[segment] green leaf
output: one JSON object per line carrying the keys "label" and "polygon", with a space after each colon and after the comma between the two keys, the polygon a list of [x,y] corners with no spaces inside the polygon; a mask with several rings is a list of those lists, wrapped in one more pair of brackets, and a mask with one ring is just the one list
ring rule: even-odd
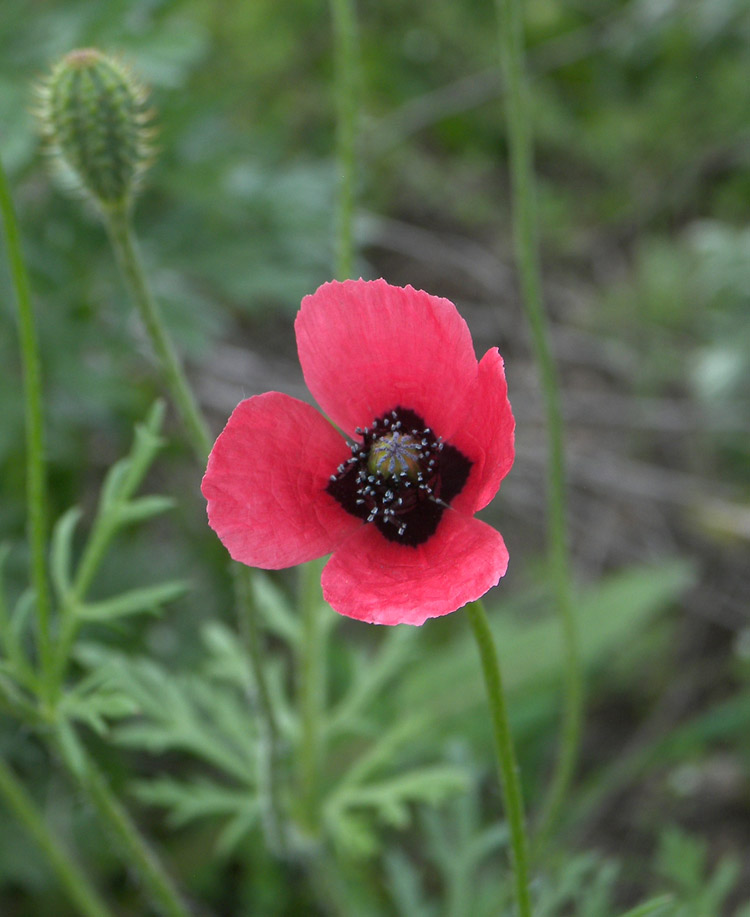
{"label": "green leaf", "polygon": [[291,646],[295,646],[299,643],[301,632],[299,618],[295,614],[289,601],[282,590],[274,583],[270,576],[260,571],[255,571],[252,581],[252,585],[255,601],[264,618],[269,631],[284,640]]}
{"label": "green leaf", "polygon": [[393,726],[377,738],[354,762],[339,781],[337,788],[333,793],[334,798],[350,787],[360,785],[380,770],[389,769],[397,751],[406,743],[409,743],[424,727],[426,718],[418,713],[397,721]]}
{"label": "green leaf", "polygon": [[218,681],[224,681],[232,683],[244,690],[251,690],[253,686],[253,680],[247,656],[237,635],[223,624],[216,622],[208,622],[201,630],[201,637],[209,653],[209,657],[206,663],[206,673]]}
{"label": "green leaf", "polygon": [[136,425],[134,445],[129,458],[128,478],[123,482],[122,498],[129,499],[142,482],[155,457],[165,444],[165,440],[160,436],[166,409],[164,399],[158,399],[152,406],[144,422]]}
{"label": "green leaf", "polygon": [[378,837],[371,824],[371,820],[361,814],[343,810],[337,810],[331,824],[333,838],[340,855],[349,858],[362,858],[371,857],[379,851],[379,842]]}
{"label": "green leaf", "polygon": [[129,471],[131,466],[130,457],[121,459],[111,466],[105,477],[101,488],[99,502],[99,515],[103,515],[114,506],[123,500],[123,492],[125,488]]}
{"label": "green leaf", "polygon": [[85,755],[74,729],[70,722],[64,718],[60,718],[56,725],[56,732],[61,752],[74,773],[80,778],[84,778],[87,768]]}
{"label": "green leaf", "polygon": [[149,495],[124,503],[117,511],[117,523],[121,526],[142,522],[171,509],[175,506],[175,501],[170,497],[158,495]]}
{"label": "green leaf", "polygon": [[32,588],[28,587],[21,594],[17,600],[11,615],[10,626],[10,638],[15,646],[21,647],[25,631],[32,619],[32,612],[35,602],[35,596]]}
{"label": "green leaf", "polygon": [[104,735],[107,731],[107,720],[115,720],[134,715],[137,711],[134,701],[118,688],[113,678],[113,674],[106,666],[84,677],[71,689],[64,694],[58,708],[68,719],[84,723],[99,734]]}
{"label": "green leaf", "polygon": [[407,804],[417,802],[436,805],[455,793],[466,791],[468,782],[466,771],[453,765],[437,765],[413,770],[376,783],[348,787],[334,794],[335,804],[331,807],[333,814],[345,809],[374,808],[381,820],[396,827],[402,827],[408,823],[410,816]]}
{"label": "green leaf", "polygon": [[668,894],[659,896],[641,904],[619,915],[619,917],[660,917],[668,911],[674,903],[674,897]]}
{"label": "green leaf", "polygon": [[417,632],[414,628],[399,627],[389,629],[373,659],[355,665],[352,683],[343,699],[331,713],[326,727],[331,735],[353,730],[360,726],[362,709],[373,702],[376,697],[402,672],[406,662],[413,650]]}
{"label": "green leaf", "polygon": [[51,540],[50,571],[52,581],[58,600],[62,603],[70,591],[72,582],[72,560],[73,552],[72,541],[76,526],[81,516],[81,509],[73,506],[60,517],[54,527]]}
{"label": "green leaf", "polygon": [[184,595],[190,589],[190,584],[183,580],[175,580],[152,586],[132,589],[117,596],[102,601],[82,603],[75,608],[76,617],[84,621],[111,621],[126,616],[143,613],[158,613],[160,606]]}
{"label": "green leaf", "polygon": [[258,822],[258,805],[246,805],[237,809],[234,816],[229,820],[218,836],[216,844],[217,854],[223,857],[228,857],[233,854],[240,843],[255,827]]}
{"label": "green leaf", "polygon": [[674,885],[677,893],[684,904],[685,917],[700,917],[704,914],[719,914],[725,911],[724,904],[735,885],[740,872],[740,864],[735,858],[727,856],[721,859],[713,872],[708,876],[708,852],[706,843],[703,839],[686,833],[675,827],[669,827],[662,834],[656,860],[656,872]]}
{"label": "green leaf", "polygon": [[28,684],[26,679],[20,676],[15,667],[6,662],[0,662],[0,709],[24,721],[28,724],[36,724],[45,725],[37,708],[19,688],[17,683],[22,683],[34,693],[38,692],[38,686],[35,679],[31,678]]}
{"label": "green leaf", "polygon": [[134,792],[141,801],[169,810],[169,822],[176,827],[182,826],[192,821],[204,818],[234,816],[242,810],[250,825],[255,822],[258,816],[258,801],[250,795],[246,788],[227,787],[207,778],[201,778],[189,781],[181,781],[166,776],[152,780],[134,783]]}
{"label": "green leaf", "polygon": [[246,692],[237,690],[233,686],[211,682],[202,672],[189,676],[170,673],[151,660],[130,658],[112,652],[107,664],[117,685],[137,706],[138,717],[120,725],[114,731],[114,739],[121,744],[159,754],[169,750],[177,750],[189,753],[246,786],[253,786],[257,757],[252,709],[248,705]]}
{"label": "green leaf", "polygon": [[388,887],[398,913],[402,917],[434,917],[439,912],[425,900],[425,895],[422,885],[422,871],[412,863],[406,855],[397,849],[390,849],[385,853],[384,864]]}
{"label": "green leaf", "polygon": [[112,466],[103,483],[99,504],[99,514],[104,515],[115,506],[128,500],[140,485],[154,458],[165,442],[159,434],[164,419],[165,407],[163,400],[158,400],[152,407],[144,423],[136,425],[133,445],[129,455]]}

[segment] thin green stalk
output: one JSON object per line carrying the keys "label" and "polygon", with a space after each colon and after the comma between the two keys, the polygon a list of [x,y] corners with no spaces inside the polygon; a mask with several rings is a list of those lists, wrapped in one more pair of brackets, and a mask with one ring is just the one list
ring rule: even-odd
{"label": "thin green stalk", "polygon": [[4,761],[0,757],[0,793],[4,798],[6,804],[46,856],[72,904],[78,912],[86,917],[113,917],[113,913],[101,898],[77,864],[68,854],[64,847],[50,831],[32,799]]}
{"label": "thin green stalk", "polygon": [[[40,365],[28,282],[20,246],[20,239],[4,172],[0,165],[0,206],[6,230],[10,264],[18,301],[19,329],[24,365],[28,451],[27,461],[29,520],[32,557],[32,577],[36,592],[39,640],[42,669],[47,676],[42,682],[43,689],[48,690],[54,682],[52,669],[54,665],[49,630],[51,607],[46,565],[46,499],[41,381]],[[115,831],[131,859],[135,863],[154,898],[170,917],[188,917],[189,911],[183,906],[156,858],[137,831],[119,802],[90,762],[82,783],[89,792],[100,813]],[[41,843],[46,832],[38,831],[42,823],[33,821],[33,810],[25,807],[10,772],[3,773],[5,790],[11,790],[14,809]],[[98,903],[95,898],[90,901],[97,907]],[[108,913],[99,909],[96,913]]]}
{"label": "thin green stalk", "polygon": [[[37,614],[36,619],[40,660],[43,673],[49,673],[53,663],[50,629],[51,603],[46,568],[47,536],[47,507],[41,366],[28,278],[22,251],[19,231],[12,200],[4,170],[0,161],[0,208],[5,229],[7,252],[16,298],[20,346],[23,365],[26,438],[26,481],[28,522],[31,556],[31,577],[35,592]],[[43,690],[50,679],[42,678]]]}
{"label": "thin green stalk", "polygon": [[322,614],[318,597],[320,586],[320,563],[312,560],[301,569],[301,595],[302,637],[300,647],[298,698],[301,732],[299,758],[300,797],[303,808],[303,819],[309,831],[315,836],[318,830],[319,812],[320,772],[323,750],[323,715],[326,697],[326,638],[327,626]]}
{"label": "thin green stalk", "polygon": [[515,885],[515,897],[519,917],[531,917],[528,870],[528,854],[523,801],[519,775],[507,713],[499,663],[495,643],[483,604],[480,600],[467,604],[467,611],[477,645],[483,670],[492,722],[495,747],[506,816],[509,825]]}
{"label": "thin green stalk", "polygon": [[[186,427],[196,459],[204,466],[213,442],[208,425],[181,366],[144,270],[133,231],[129,212],[125,206],[105,211],[105,221],[115,253],[133,299],[146,328],[171,393]],[[248,569],[238,564],[233,566],[233,577],[240,630],[245,640],[256,687],[256,698],[262,733],[259,753],[264,757],[260,769],[268,792],[261,791],[266,815],[264,820],[270,847],[276,850],[284,850],[283,824],[278,788],[278,731],[262,662],[261,638],[257,621],[257,610],[253,605],[252,595],[246,580],[249,575]],[[88,571],[87,556],[81,566]]]}
{"label": "thin green stalk", "polygon": [[356,18],[353,0],[330,0],[334,42],[336,116],[336,158],[338,173],[338,187],[336,245],[336,275],[339,280],[351,278],[354,267],[354,232],[353,228],[355,197],[355,150],[357,115],[357,90],[358,84]]}
{"label": "thin green stalk", "polygon": [[258,792],[267,839],[272,852],[282,855],[286,853],[288,846],[284,822],[281,815],[277,775],[280,771],[279,739],[275,713],[266,681],[263,676],[262,643],[257,610],[254,604],[249,567],[233,562],[232,571],[241,636],[248,651],[254,684],[254,701],[259,711],[258,724]]}
{"label": "thin green stalk", "polygon": [[82,747],[77,748],[80,760],[72,761],[61,745],[62,758],[71,773],[93,804],[102,822],[110,831],[129,865],[136,870],[153,904],[168,917],[190,917],[190,912],[156,854],[134,824],[129,814],[111,789],[106,779],[93,760],[86,755]]}
{"label": "thin green stalk", "polygon": [[159,361],[167,383],[191,441],[193,447],[203,462],[211,447],[211,437],[165,327],[159,306],[146,280],[138,248],[133,234],[129,211],[123,206],[105,211],[105,220],[117,259]]}
{"label": "thin green stalk", "polygon": [[533,350],[539,373],[545,406],[548,442],[547,485],[548,520],[548,551],[556,605],[562,627],[565,655],[565,704],[557,766],[543,806],[538,835],[538,846],[542,845],[556,820],[574,772],[579,750],[583,711],[583,682],[577,629],[574,617],[566,523],[566,506],[563,422],[557,373],[551,350],[541,287],[533,162],[533,148],[529,112],[529,95],[525,68],[522,26],[522,0],[497,0],[501,55],[506,92],[506,116],[510,154],[513,238],[525,309],[531,332]]}

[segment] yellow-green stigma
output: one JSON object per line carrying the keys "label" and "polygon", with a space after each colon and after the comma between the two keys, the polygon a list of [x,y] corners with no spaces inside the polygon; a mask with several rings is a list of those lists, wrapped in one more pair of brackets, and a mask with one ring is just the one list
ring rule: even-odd
{"label": "yellow-green stigma", "polygon": [[421,445],[419,440],[412,436],[394,431],[374,441],[371,447],[368,462],[368,468],[373,474],[378,473],[388,478],[395,478],[405,475],[415,481],[420,472]]}

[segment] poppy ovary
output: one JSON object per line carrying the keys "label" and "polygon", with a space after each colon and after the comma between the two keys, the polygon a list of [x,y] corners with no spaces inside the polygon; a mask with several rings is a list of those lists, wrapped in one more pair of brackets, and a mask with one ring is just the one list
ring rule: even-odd
{"label": "poppy ovary", "polygon": [[367,464],[369,469],[373,474],[378,473],[387,478],[399,478],[405,475],[414,482],[421,473],[422,443],[417,437],[397,431],[393,431],[375,440],[371,445]]}

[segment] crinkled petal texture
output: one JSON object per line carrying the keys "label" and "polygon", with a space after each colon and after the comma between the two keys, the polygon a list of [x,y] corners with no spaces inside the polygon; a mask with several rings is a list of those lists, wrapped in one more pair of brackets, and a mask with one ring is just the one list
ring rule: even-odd
{"label": "crinkled petal texture", "polygon": [[447,614],[485,594],[505,574],[508,563],[508,553],[499,532],[477,519],[449,510],[443,515],[437,533],[422,545],[413,548],[386,541],[374,526],[366,524],[339,546],[322,572],[323,597],[339,613],[370,623],[393,625],[402,623],[421,625],[426,619]]}
{"label": "crinkled petal texture", "polygon": [[328,282],[303,300],[295,324],[299,358],[308,387],[324,412],[350,436],[356,428],[369,426],[374,419],[400,405],[416,412],[444,439],[448,439],[464,419],[467,402],[477,381],[478,367],[468,326],[450,301],[411,288],[392,287],[383,280],[367,281]]}
{"label": "crinkled petal texture", "polygon": [[469,330],[451,302],[411,288],[391,287],[384,280],[329,282],[303,300],[295,324],[299,356],[307,384],[324,412],[350,436],[397,407],[416,413],[434,432],[472,463],[467,481],[445,510],[434,533],[417,546],[386,539],[379,529],[346,509],[326,489],[337,468],[353,455],[343,437],[312,406],[275,392],[250,398],[237,407],[213,448],[203,483],[210,523],[235,560],[267,569],[279,569],[332,553],[322,575],[323,595],[337,612],[364,621],[383,624],[422,624],[426,619],[447,614],[485,594],[506,572],[509,554],[499,533],[473,516],[493,498],[514,460],[514,421],[508,398],[502,358],[494,348],[477,363]]}
{"label": "crinkled petal texture", "polygon": [[242,401],[234,411],[212,450],[202,485],[202,492],[208,502],[208,521],[234,559],[249,565],[269,569],[289,567],[329,553],[348,535],[361,527],[362,522],[345,511],[325,490],[330,475],[350,454],[345,440],[312,406],[283,394],[271,392]]}

